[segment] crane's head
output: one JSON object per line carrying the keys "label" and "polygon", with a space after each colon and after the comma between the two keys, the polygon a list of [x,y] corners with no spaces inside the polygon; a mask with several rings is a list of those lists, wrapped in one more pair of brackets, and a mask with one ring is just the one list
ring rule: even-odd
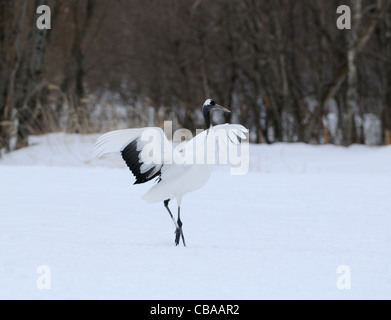
{"label": "crane's head", "polygon": [[207,99],[204,104],[203,107],[203,111],[205,114],[205,111],[208,112],[214,109],[222,110],[222,111],[230,113],[231,111],[228,109],[220,105],[216,104],[216,102],[215,101],[211,99]]}

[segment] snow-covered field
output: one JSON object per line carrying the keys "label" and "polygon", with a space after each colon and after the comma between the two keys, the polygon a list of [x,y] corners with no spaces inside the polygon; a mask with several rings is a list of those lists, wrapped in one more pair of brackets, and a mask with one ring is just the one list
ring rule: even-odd
{"label": "snow-covered field", "polygon": [[[31,138],[31,147],[3,156],[0,162],[0,299],[391,299],[391,147],[354,146],[347,148],[332,146],[313,146],[301,144],[284,144],[250,146],[250,172],[243,176],[230,176],[227,168],[217,168],[205,188],[184,197],[181,214],[187,247],[174,247],[174,226],[162,204],[149,204],[141,200],[141,196],[152,184],[133,186],[133,176],[117,154],[101,159],[91,159],[90,148],[96,136],[52,135]],[[176,203],[170,203],[174,213]]]}

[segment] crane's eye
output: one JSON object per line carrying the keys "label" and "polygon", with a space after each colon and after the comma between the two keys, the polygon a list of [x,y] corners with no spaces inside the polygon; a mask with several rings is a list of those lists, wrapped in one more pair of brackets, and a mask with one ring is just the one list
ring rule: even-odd
{"label": "crane's eye", "polygon": [[215,106],[213,105],[217,105],[216,104],[214,100],[210,100],[210,105]]}

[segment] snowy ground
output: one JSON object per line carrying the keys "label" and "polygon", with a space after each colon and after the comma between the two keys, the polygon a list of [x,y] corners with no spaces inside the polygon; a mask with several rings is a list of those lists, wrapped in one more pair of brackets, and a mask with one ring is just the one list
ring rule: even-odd
{"label": "snowy ground", "polygon": [[[148,204],[139,198],[151,185],[132,186],[133,178],[118,155],[92,161],[89,151],[96,136],[53,135],[33,138],[31,147],[4,156],[0,161],[0,299],[391,299],[391,148],[356,146],[345,148],[333,146],[312,146],[301,144],[284,144],[254,146],[250,148],[251,162],[250,173],[243,176],[230,176],[227,169],[217,169],[204,188],[183,198],[182,221],[188,247],[174,247],[174,226],[162,204]],[[43,278],[51,289],[42,289]],[[340,266],[342,273],[336,273]]]}

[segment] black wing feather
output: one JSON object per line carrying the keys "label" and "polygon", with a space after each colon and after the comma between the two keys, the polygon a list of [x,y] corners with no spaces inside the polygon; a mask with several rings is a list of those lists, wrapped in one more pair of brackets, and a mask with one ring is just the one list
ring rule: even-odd
{"label": "black wing feather", "polygon": [[155,167],[152,168],[146,172],[142,173],[140,169],[143,164],[139,157],[141,150],[137,150],[137,144],[138,140],[134,140],[125,147],[121,153],[122,157],[133,174],[135,176],[136,180],[134,184],[139,184],[144,183],[153,179],[156,177],[161,175],[161,170],[162,164],[159,170],[154,175],[150,176],[153,171],[154,171]]}

